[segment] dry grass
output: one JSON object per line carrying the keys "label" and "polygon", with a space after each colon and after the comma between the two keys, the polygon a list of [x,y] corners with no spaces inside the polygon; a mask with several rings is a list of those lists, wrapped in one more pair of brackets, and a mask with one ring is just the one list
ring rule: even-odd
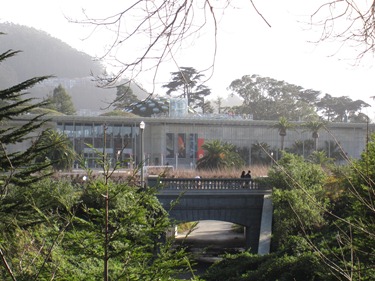
{"label": "dry grass", "polygon": [[198,171],[193,169],[180,169],[174,170],[170,169],[161,171],[156,169],[150,169],[148,172],[149,175],[162,175],[166,177],[183,178],[193,178],[199,176],[202,178],[239,178],[243,169],[245,171],[251,170],[252,177],[254,178],[267,176],[270,166],[248,166],[241,169],[227,169]]}

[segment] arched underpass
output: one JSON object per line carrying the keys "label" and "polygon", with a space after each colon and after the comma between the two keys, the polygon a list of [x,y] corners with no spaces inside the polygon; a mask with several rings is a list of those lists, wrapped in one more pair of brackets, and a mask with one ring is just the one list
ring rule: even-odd
{"label": "arched underpass", "polygon": [[269,253],[270,245],[272,218],[271,190],[237,189],[193,189],[187,190],[167,189],[163,189],[158,192],[157,196],[162,205],[169,213],[171,218],[179,222],[183,222],[212,220],[229,222],[244,226],[245,230],[245,248],[254,253],[263,254]]}

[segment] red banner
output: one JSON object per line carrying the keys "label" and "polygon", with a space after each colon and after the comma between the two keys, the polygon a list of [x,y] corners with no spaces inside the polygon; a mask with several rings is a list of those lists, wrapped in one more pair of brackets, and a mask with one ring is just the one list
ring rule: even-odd
{"label": "red banner", "polygon": [[204,143],[204,139],[202,138],[198,138],[197,156],[198,159],[201,159],[204,155],[204,149],[203,151],[202,146]]}

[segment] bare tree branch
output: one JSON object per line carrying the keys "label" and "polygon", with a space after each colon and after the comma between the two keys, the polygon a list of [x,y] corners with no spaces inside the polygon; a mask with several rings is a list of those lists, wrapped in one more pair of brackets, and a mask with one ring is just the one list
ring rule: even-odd
{"label": "bare tree branch", "polygon": [[341,45],[349,45],[349,47],[355,48],[358,53],[357,59],[361,59],[368,53],[374,53],[375,49],[375,1],[341,0],[335,0],[331,1],[327,1],[318,7],[315,12],[311,15],[311,24],[321,26],[322,28],[322,32],[318,42],[330,40],[343,43]]}
{"label": "bare tree branch", "polygon": [[[147,71],[153,71],[153,83],[157,81],[157,74],[162,62],[173,61],[178,69],[177,54],[211,30],[208,34],[213,37],[213,49],[210,55],[212,59],[210,65],[201,71],[211,71],[211,75],[205,75],[209,79],[213,74],[217,48],[217,40],[218,26],[217,15],[229,7],[235,1],[229,0],[222,1],[198,0],[164,0],[144,1],[138,0],[129,4],[129,1],[124,2],[126,6],[123,10],[113,15],[99,19],[90,17],[87,13],[84,13],[85,20],[69,20],[73,22],[95,27],[92,34],[102,29],[109,31],[114,34],[105,52],[100,58],[110,60],[121,69],[111,77],[105,76],[99,77],[103,86],[112,86],[117,80],[125,75],[128,80],[132,81],[141,73]],[[254,1],[250,0],[253,7],[265,22],[269,24],[255,6]],[[128,50],[126,57],[120,57],[118,50]]]}

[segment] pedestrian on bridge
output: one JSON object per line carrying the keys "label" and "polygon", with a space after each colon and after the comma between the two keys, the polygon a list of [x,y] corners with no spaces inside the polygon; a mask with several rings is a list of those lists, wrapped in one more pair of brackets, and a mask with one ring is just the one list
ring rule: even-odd
{"label": "pedestrian on bridge", "polygon": [[[242,171],[240,178],[242,179],[246,178],[246,172],[244,171]],[[246,187],[246,183],[247,182],[243,181],[242,186],[242,188],[245,188]]]}
{"label": "pedestrian on bridge", "polygon": [[194,177],[196,178],[194,179],[197,179],[196,184],[196,188],[200,189],[201,187],[201,180],[200,182],[201,177],[198,175]]}
{"label": "pedestrian on bridge", "polygon": [[249,169],[247,173],[245,176],[246,180],[247,179],[246,183],[246,187],[251,187],[252,183],[252,179],[251,172]]}

